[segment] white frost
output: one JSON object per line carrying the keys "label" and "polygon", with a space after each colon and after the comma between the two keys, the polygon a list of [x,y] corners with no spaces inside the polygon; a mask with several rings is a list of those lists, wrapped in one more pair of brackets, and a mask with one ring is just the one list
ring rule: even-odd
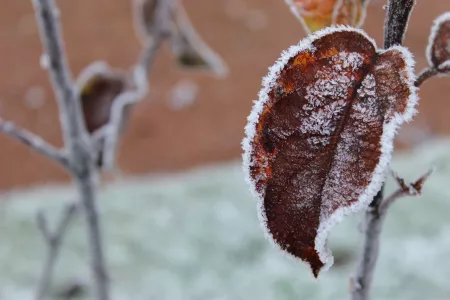
{"label": "white frost", "polygon": [[[367,208],[370,203],[381,187],[385,180],[389,164],[391,160],[393,149],[393,142],[397,130],[402,123],[410,121],[416,112],[415,107],[418,101],[417,89],[414,85],[415,78],[414,71],[414,66],[415,62],[411,53],[404,47],[398,45],[387,50],[379,50],[378,53],[381,54],[390,51],[398,51],[402,56],[406,63],[406,76],[402,77],[404,84],[408,85],[411,92],[405,111],[402,115],[397,114],[388,122],[383,125],[383,133],[381,139],[381,156],[372,176],[371,182],[365,190],[360,195],[357,201],[349,206],[339,208],[330,215],[323,219],[321,218],[319,227],[315,241],[316,249],[322,262],[325,264],[323,270],[327,270],[333,263],[333,259],[331,252],[327,246],[327,238],[330,230],[346,216],[352,213],[355,213]],[[368,81],[367,86],[373,85]]]}

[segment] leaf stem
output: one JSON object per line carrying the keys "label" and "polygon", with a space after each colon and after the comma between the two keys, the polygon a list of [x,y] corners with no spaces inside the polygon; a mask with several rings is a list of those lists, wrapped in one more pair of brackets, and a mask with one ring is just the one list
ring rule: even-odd
{"label": "leaf stem", "polygon": [[416,80],[414,84],[417,87],[421,86],[425,81],[439,74],[439,69],[434,67],[429,67],[425,69],[418,75]]}

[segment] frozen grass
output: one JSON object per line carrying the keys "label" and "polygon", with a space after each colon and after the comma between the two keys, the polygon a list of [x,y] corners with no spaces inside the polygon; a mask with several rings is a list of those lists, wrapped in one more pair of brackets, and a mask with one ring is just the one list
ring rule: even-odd
{"label": "frozen grass", "polygon": [[[131,179],[105,187],[102,193],[101,209],[106,233],[107,254],[112,276],[115,300],[170,300],[222,300],[348,299],[349,276],[352,270],[361,235],[358,230],[358,217],[348,219],[331,232],[330,246],[337,261],[330,271],[323,273],[318,281],[314,280],[306,266],[281,254],[266,241],[257,221],[256,204],[252,199],[243,178],[238,162],[227,165],[204,168],[180,175]],[[402,199],[390,210],[383,235],[380,259],[375,276],[374,299],[440,300],[450,298],[450,197],[450,141],[437,141],[410,154],[395,157],[394,169],[412,181],[434,164],[439,168],[425,186],[423,198]],[[65,200],[70,200],[73,190],[63,187],[46,187],[10,193],[1,197],[0,216],[0,300],[32,299],[44,253],[44,245],[34,225],[34,214],[41,207],[55,218]],[[73,280],[89,283],[83,222],[79,218],[69,232],[58,269],[55,289]],[[89,292],[83,299],[91,299]]]}

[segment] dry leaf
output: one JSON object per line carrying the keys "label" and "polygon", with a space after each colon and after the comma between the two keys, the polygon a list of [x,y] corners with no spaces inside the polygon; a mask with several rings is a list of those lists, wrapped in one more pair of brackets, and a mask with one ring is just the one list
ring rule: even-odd
{"label": "dry leaf", "polygon": [[337,24],[342,25],[347,25],[355,27],[360,27],[364,21],[368,0],[285,0],[294,14],[301,22],[308,33],[313,32],[326,27]]}
{"label": "dry leaf", "polygon": [[188,68],[201,69],[209,70],[220,76],[226,76],[228,73],[228,68],[223,60],[202,40],[193,27],[183,7],[179,4],[175,11],[175,18],[174,31],[172,37],[172,48],[175,55],[180,66]]}
{"label": "dry leaf", "polygon": [[[94,62],[82,71],[77,80],[77,85],[80,92],[80,96],[85,123],[87,131],[92,134],[99,130],[109,122],[111,114],[112,105],[119,95],[124,94],[125,92],[134,88],[129,77],[124,73],[119,71],[113,70],[104,62]],[[129,115],[131,106],[129,105],[123,109],[123,121],[121,129],[123,131]],[[102,167],[102,156],[100,152],[98,166]]]}
{"label": "dry leaf", "polygon": [[448,71],[450,67],[450,13],[445,13],[436,19],[430,35],[429,41],[427,49],[427,57],[430,64],[436,68],[445,69],[444,71]]}
{"label": "dry leaf", "polygon": [[398,126],[412,118],[417,100],[413,69],[414,62],[409,51],[402,47],[397,46],[387,50],[378,50],[373,40],[360,30],[341,26],[322,30],[287,50],[272,68],[263,82],[263,87],[249,117],[244,142],[244,169],[253,194],[259,199],[260,216],[267,234],[279,248],[309,263],[316,278],[321,269],[327,269],[332,265],[333,259],[326,243],[329,230],[348,213],[365,209],[379,190],[385,178],[393,147],[393,139]]}

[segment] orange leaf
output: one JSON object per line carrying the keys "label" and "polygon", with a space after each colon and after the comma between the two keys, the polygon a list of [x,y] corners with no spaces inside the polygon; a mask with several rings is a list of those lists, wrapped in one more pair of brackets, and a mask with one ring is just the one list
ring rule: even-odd
{"label": "orange leaf", "polygon": [[302,23],[307,32],[313,32],[317,30],[337,24],[344,25],[348,25],[354,27],[359,27],[362,25],[365,15],[366,7],[369,0],[285,0],[290,7],[292,11]]}

